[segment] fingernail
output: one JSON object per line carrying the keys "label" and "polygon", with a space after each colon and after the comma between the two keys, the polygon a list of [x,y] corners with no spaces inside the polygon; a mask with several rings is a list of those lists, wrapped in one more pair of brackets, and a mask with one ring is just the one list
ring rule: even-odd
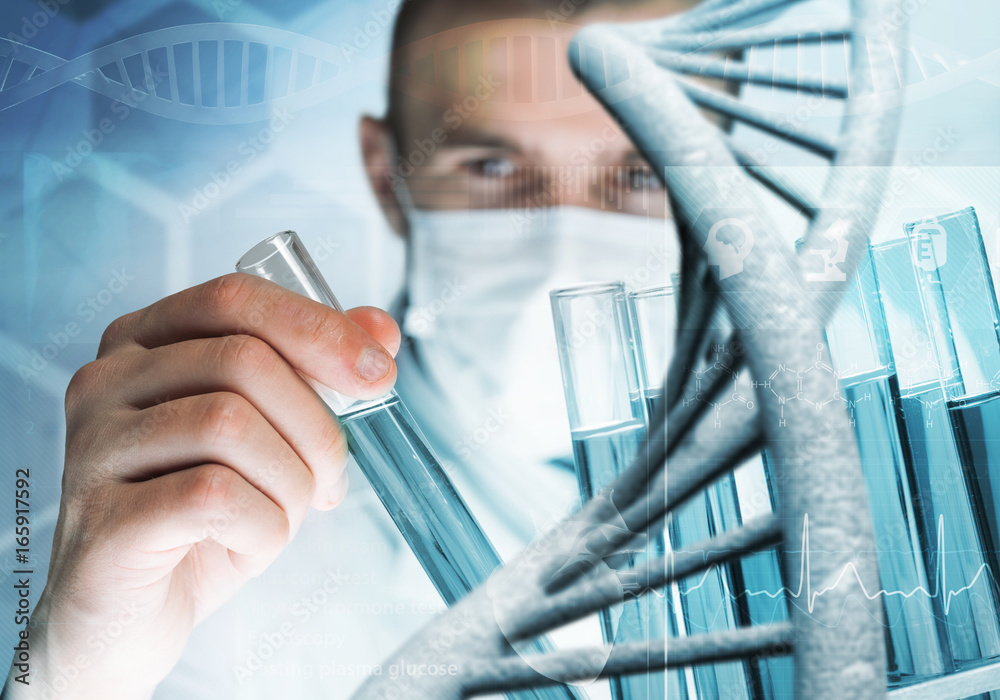
{"label": "fingernail", "polygon": [[328,494],[328,501],[331,506],[337,506],[342,502],[346,495],[349,483],[348,471],[345,469],[341,474],[337,481],[330,487]]}
{"label": "fingernail", "polygon": [[374,382],[383,378],[388,374],[391,364],[391,360],[387,353],[381,348],[370,347],[362,352],[358,362],[358,374],[367,381]]}

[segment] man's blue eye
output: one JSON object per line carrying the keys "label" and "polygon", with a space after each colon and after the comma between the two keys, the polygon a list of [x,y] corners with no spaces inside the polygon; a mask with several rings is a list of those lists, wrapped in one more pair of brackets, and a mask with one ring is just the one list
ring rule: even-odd
{"label": "man's blue eye", "polygon": [[502,158],[485,158],[472,161],[467,165],[472,173],[481,177],[492,178],[504,178],[509,177],[515,173],[516,165],[510,159]]}

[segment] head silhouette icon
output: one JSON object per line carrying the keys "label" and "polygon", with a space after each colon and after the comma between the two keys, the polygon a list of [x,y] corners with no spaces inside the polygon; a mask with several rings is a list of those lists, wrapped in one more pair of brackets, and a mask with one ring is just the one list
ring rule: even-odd
{"label": "head silhouette icon", "polygon": [[726,218],[718,221],[710,229],[704,249],[711,256],[712,264],[718,264],[720,279],[725,279],[743,271],[743,262],[751,250],[754,244],[754,236],[750,227],[744,220],[737,218]]}

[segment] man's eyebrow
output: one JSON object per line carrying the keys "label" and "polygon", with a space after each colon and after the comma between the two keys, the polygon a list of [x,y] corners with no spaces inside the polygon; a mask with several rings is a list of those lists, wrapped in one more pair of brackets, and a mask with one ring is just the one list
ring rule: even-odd
{"label": "man's eyebrow", "polygon": [[470,147],[470,146],[520,152],[520,147],[509,140],[498,134],[469,126],[461,126],[451,132],[447,132],[447,139],[442,143],[442,147]]}

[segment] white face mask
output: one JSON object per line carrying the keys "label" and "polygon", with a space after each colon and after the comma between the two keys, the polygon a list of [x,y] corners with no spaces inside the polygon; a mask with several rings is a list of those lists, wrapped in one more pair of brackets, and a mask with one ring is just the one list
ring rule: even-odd
{"label": "white face mask", "polygon": [[554,288],[595,281],[624,280],[630,289],[666,284],[679,267],[679,249],[673,221],[576,207],[558,207],[538,210],[504,209],[434,211],[410,209],[408,300],[402,331],[413,340],[413,352],[430,390],[439,395],[450,416],[419,416],[422,420],[448,422],[439,435],[450,435],[457,458],[473,462],[477,452],[502,450],[518,459],[537,463],[571,456],[569,429],[548,293]]}

